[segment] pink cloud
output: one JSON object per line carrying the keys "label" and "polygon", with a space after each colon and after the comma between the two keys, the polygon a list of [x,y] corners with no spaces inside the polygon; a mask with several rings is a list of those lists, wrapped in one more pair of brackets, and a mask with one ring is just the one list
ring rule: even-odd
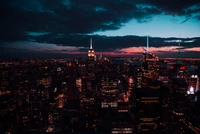
{"label": "pink cloud", "polygon": [[[178,46],[168,46],[164,47],[149,47],[149,52],[176,52],[178,48]],[[144,47],[131,47],[127,48],[117,49],[117,51],[128,53],[143,53],[144,52],[146,48]],[[183,48],[182,46],[181,48]]]}
{"label": "pink cloud", "polygon": [[[121,52],[117,52],[113,51],[114,52],[96,52],[94,53],[98,56],[102,53],[102,55],[111,56],[126,56],[130,55],[130,56],[134,54],[129,54]],[[77,55],[82,54],[87,55],[88,53],[89,52],[84,52],[75,51],[71,52],[61,52],[67,54],[71,54],[74,55],[72,54]]]}
{"label": "pink cloud", "polygon": [[189,51],[200,52],[200,47],[194,47],[192,48],[188,48],[182,49],[185,51]]}
{"label": "pink cloud", "polygon": [[[87,55],[88,51],[87,53],[88,48],[86,47],[68,46],[59,45],[55,44],[43,43],[34,42],[22,41],[17,41],[19,42],[14,42],[8,43],[4,46],[8,49],[20,49],[37,52],[59,53],[65,54],[80,55]],[[131,47],[113,50],[114,51],[95,52],[95,53],[98,57],[100,54],[101,53],[106,56],[129,56],[140,55],[145,51],[146,47],[139,46],[141,47]],[[163,53],[172,52],[178,52],[178,46],[163,46],[161,47],[149,47],[149,52],[151,52],[155,54],[156,55],[162,55]],[[196,52],[200,52],[200,47],[186,48],[185,49],[182,45],[181,47],[181,52],[187,52],[191,51]]]}

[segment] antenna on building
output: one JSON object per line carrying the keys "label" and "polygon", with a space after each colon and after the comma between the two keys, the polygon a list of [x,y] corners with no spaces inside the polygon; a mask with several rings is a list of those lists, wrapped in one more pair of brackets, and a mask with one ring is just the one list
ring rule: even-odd
{"label": "antenna on building", "polygon": [[146,51],[148,54],[149,45],[148,32],[148,28],[147,31],[147,46]]}
{"label": "antenna on building", "polygon": [[179,41],[178,46],[178,64],[180,64],[180,44],[181,40],[180,39],[180,34],[179,36],[179,40],[178,43]]}
{"label": "antenna on building", "polygon": [[92,47],[92,38],[90,38],[90,49],[94,49]]}
{"label": "antenna on building", "polygon": [[100,49],[100,53],[99,57],[101,58],[102,57],[102,53]]}

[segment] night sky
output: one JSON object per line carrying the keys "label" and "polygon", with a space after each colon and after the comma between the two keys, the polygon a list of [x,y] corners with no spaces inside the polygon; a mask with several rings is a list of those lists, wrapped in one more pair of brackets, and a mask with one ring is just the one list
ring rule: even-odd
{"label": "night sky", "polygon": [[107,56],[140,56],[146,45],[146,36],[149,35],[149,51],[154,53],[162,57],[177,57],[177,51],[179,38],[181,43],[181,57],[200,57],[200,0],[0,0],[0,30],[0,57],[6,58],[13,57],[60,57],[84,55],[86,54],[89,47],[90,37],[92,37],[94,49],[98,56],[100,51]]}

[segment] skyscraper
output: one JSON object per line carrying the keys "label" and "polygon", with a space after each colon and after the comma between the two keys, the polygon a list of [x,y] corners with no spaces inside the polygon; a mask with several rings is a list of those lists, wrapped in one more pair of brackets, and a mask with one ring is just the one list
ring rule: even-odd
{"label": "skyscraper", "polygon": [[93,57],[94,59],[95,53],[94,55],[94,50],[92,44],[92,38],[90,38],[90,47],[88,51],[88,57]]}
{"label": "skyscraper", "polygon": [[92,37],[90,40],[90,49],[88,51],[88,62],[87,66],[88,76],[90,78],[94,78],[95,74],[94,76],[94,67],[95,69],[94,65],[95,57],[94,50],[92,46]]}

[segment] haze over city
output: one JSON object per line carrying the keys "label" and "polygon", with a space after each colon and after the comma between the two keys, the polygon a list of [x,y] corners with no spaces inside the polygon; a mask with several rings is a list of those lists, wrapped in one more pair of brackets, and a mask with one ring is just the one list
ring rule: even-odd
{"label": "haze over city", "polygon": [[93,39],[93,46],[98,56],[101,51],[103,55],[110,56],[140,56],[146,44],[146,36],[149,35],[149,51],[153,52],[162,57],[177,57],[178,42],[180,41],[182,57],[199,57],[200,49],[200,2],[197,0],[187,1],[179,0],[175,2],[172,0],[165,1],[145,0],[140,1],[124,0],[103,0],[99,1],[89,0],[60,0],[56,1],[50,0],[15,0],[2,0],[0,6],[1,21],[0,24],[1,31],[0,36],[0,55],[2,58],[17,57],[38,57],[81,56],[86,55],[89,47],[89,40],[91,36]]}

